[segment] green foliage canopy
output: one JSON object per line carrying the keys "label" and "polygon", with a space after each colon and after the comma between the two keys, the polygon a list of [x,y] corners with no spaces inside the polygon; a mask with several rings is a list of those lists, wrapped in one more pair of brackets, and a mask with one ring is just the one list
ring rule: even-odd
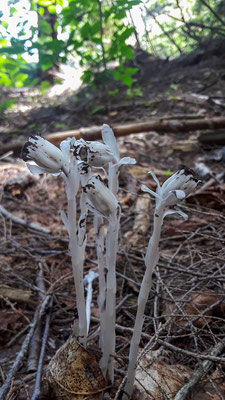
{"label": "green foliage canopy", "polygon": [[[225,7],[223,0],[101,0],[8,0],[8,16],[5,20],[0,4],[0,86],[19,87],[26,85],[32,86],[43,81],[46,72],[62,63],[67,63],[71,57],[79,57],[80,63],[83,69],[83,82],[89,83],[97,79],[103,79],[113,74],[115,80],[119,80],[129,87],[132,85],[132,76],[136,73],[137,68],[127,67],[127,61],[133,58],[133,52],[131,46],[127,44],[127,40],[135,34],[137,44],[149,52],[161,57],[174,57],[180,54],[189,52],[205,40],[211,38],[225,36],[225,22],[223,18]],[[134,6],[139,6],[142,11],[142,17],[146,32],[138,39],[138,29],[133,22],[130,12]],[[23,15],[18,19],[16,35],[12,36],[9,30],[9,21],[22,11]],[[115,60],[119,66],[113,72],[109,68]],[[36,61],[26,62],[26,56],[32,57],[36,56]],[[49,85],[45,82],[41,84],[43,89]]]}

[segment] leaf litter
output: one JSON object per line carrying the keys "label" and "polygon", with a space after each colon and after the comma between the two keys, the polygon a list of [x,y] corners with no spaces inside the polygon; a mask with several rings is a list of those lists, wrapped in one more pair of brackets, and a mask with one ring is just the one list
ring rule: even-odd
{"label": "leaf litter", "polygon": [[[224,249],[225,235],[225,209],[224,160],[209,159],[208,154],[216,147],[208,148],[194,139],[191,132],[185,135],[185,144],[183,134],[169,134],[145,133],[118,139],[122,157],[128,156],[137,158],[137,166],[129,167],[129,174],[121,169],[121,186],[119,196],[122,207],[121,236],[117,264],[117,330],[115,384],[105,388],[104,399],[119,399],[122,392],[121,384],[126,374],[129,346],[136,309],[138,291],[144,270],[143,258],[151,228],[153,205],[152,200],[145,201],[140,189],[143,183],[155,189],[153,179],[147,174],[148,170],[157,171],[161,182],[182,163],[193,168],[202,160],[210,170],[210,176],[206,175],[202,184],[211,183],[189,198],[180,208],[190,217],[187,221],[167,219],[163,227],[163,233],[160,244],[161,256],[154,274],[154,284],[148,301],[140,351],[139,365],[137,371],[137,381],[133,399],[173,399],[182,386],[188,381],[208,357],[212,364],[193,389],[189,397],[195,400],[217,400],[225,397],[225,354],[224,347],[218,356],[210,356],[211,349],[225,339],[224,301],[225,297],[225,253]],[[51,231],[47,234],[16,223],[1,215],[0,280],[6,290],[1,293],[1,330],[0,355],[1,379],[3,383],[15,359],[15,349],[19,351],[38,305],[38,288],[36,284],[38,265],[42,265],[46,290],[55,299],[50,307],[51,315],[50,326],[43,364],[43,374],[53,358],[56,351],[70,336],[74,318],[75,298],[66,231],[62,223],[59,210],[65,210],[66,202],[61,177],[45,176],[39,179],[27,175],[21,161],[10,156],[6,159],[0,160],[1,204],[9,212],[27,222],[31,221]],[[31,398],[36,375],[27,372],[26,356],[24,356],[20,368],[15,374],[10,390],[12,397],[21,400]],[[88,347],[95,351],[99,360],[98,343],[97,283],[93,282],[93,310]],[[91,269],[95,271],[97,267],[91,216],[87,221],[90,234],[85,256],[85,275]],[[192,96],[190,112],[199,113],[203,106],[207,113],[212,112],[205,98],[197,99]],[[170,113],[176,110],[178,116],[189,103],[183,98],[184,104],[174,99],[170,101]],[[11,296],[17,290],[30,294],[25,302],[22,298]],[[123,121],[127,120],[123,110],[112,118]],[[103,114],[91,116],[93,122],[102,123]],[[142,108],[138,107],[132,118],[138,119]],[[213,105],[215,113],[224,112],[219,105]],[[160,112],[164,112],[164,106],[159,98]],[[183,141],[182,147],[176,145]],[[86,396],[81,390],[80,396]]]}

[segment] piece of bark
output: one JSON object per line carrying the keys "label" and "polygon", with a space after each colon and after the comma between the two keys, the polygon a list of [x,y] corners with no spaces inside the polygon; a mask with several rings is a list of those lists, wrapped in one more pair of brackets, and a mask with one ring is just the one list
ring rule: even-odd
{"label": "piece of bark", "polygon": [[31,291],[27,290],[14,288],[7,285],[1,284],[0,287],[0,296],[5,297],[12,301],[14,301],[26,303],[31,305],[35,304],[34,297],[33,293]]}

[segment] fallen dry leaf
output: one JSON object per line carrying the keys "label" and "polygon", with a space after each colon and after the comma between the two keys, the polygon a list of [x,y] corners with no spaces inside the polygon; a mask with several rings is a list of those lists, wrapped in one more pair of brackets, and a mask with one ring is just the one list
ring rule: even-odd
{"label": "fallen dry leaf", "polygon": [[180,233],[182,236],[184,231],[187,231],[194,232],[198,227],[207,225],[207,221],[205,219],[190,215],[187,221],[185,221],[182,219],[176,219],[166,220],[166,223],[164,224],[164,228],[169,236],[176,236]]}
{"label": "fallen dry leaf", "polygon": [[126,234],[124,235],[127,240],[129,245],[133,246],[137,245],[140,241],[143,241],[143,237],[145,237],[147,232],[149,228],[150,220],[150,208],[151,200],[150,196],[141,196],[137,198],[137,199],[135,207],[135,217],[133,226],[131,231],[126,232]]}
{"label": "fallen dry leaf", "polygon": [[54,394],[54,400],[97,400],[106,387],[106,382],[104,378],[95,356],[79,344],[75,336],[71,335],[65,344],[59,348],[47,367],[46,376],[50,389]]}
{"label": "fallen dry leaf", "polygon": [[162,361],[158,360],[152,362],[152,355],[146,354],[141,360],[137,369],[135,377],[136,378],[134,388],[134,396],[135,400],[162,400],[166,399],[169,400],[173,400],[174,396],[177,392],[189,378],[192,371],[187,367],[180,364],[170,365]]}
{"label": "fallen dry leaf", "polygon": [[[182,307],[185,316],[181,316],[181,312],[176,308],[174,308],[174,304],[167,301],[164,304],[164,309],[163,314],[166,320],[173,315],[173,321],[175,325],[180,327],[187,324],[187,316],[191,319],[197,315],[202,313],[207,308],[211,306],[219,300],[220,296],[215,293],[209,291],[201,292],[197,291],[191,293],[187,299],[185,299],[185,303]],[[223,317],[225,310],[225,304],[222,303],[212,308],[201,316],[194,322],[194,326],[199,327],[203,327],[210,323],[215,312],[219,314]],[[177,300],[181,306],[179,296],[174,299]]]}

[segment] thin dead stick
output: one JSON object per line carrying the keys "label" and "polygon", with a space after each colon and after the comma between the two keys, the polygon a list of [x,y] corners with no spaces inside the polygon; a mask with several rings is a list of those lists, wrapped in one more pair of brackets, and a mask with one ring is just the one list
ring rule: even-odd
{"label": "thin dead stick", "polygon": [[[34,334],[31,340],[28,359],[27,364],[27,370],[28,372],[32,372],[37,370],[38,361],[40,353],[41,342],[42,330],[42,321],[40,318],[35,329]],[[46,291],[45,290],[45,286],[43,278],[43,268],[41,263],[38,263],[38,275],[36,279],[36,284],[39,289],[38,294],[38,300],[39,304],[41,304],[43,300]]]}
{"label": "thin dead stick", "polygon": [[7,392],[10,390],[11,382],[13,377],[14,377],[21,365],[21,363],[26,354],[28,350],[29,345],[35,329],[39,320],[44,313],[47,306],[49,302],[49,296],[47,296],[42,304],[41,308],[36,312],[35,313],[33,321],[30,327],[30,329],[23,342],[21,349],[17,355],[17,356],[8,374],[4,383],[0,389],[0,399],[2,400],[6,399]]}
{"label": "thin dead stick", "polygon": [[[115,328],[118,332],[127,333],[125,332],[132,334],[133,332],[133,328],[126,327],[118,324],[117,325],[116,323]],[[146,339],[151,340],[151,336],[150,335],[143,332],[141,333],[142,337]],[[91,316],[91,321],[96,322],[94,323],[99,323],[100,321],[100,319],[95,317]]]}
{"label": "thin dead stick", "polygon": [[[187,396],[193,388],[202,378],[209,370],[211,367],[214,361],[206,360],[199,367],[193,374],[188,383],[185,384],[177,393],[174,399],[175,400],[185,400]],[[225,346],[225,340],[223,340],[223,341],[216,344],[213,348],[209,355],[209,356],[213,357],[216,356],[220,353],[221,353]]]}
{"label": "thin dead stick", "polygon": [[[167,348],[176,352],[181,353],[190,357],[197,358],[195,359],[202,360],[207,360],[212,362],[216,362],[225,363],[225,358],[219,357],[214,356],[216,355],[211,355],[211,352],[209,355],[205,354],[199,354],[192,352],[191,351],[182,349],[169,343],[164,340],[158,338],[158,343]],[[225,342],[224,345],[225,347]]]}
{"label": "thin dead stick", "polygon": [[[36,377],[34,390],[32,396],[31,400],[35,400],[38,399],[41,393],[41,381],[43,364],[45,352],[48,336],[50,324],[50,314],[49,312],[46,316],[45,321],[45,326],[42,339],[42,343],[39,360],[38,364]],[[52,297],[51,299],[51,305],[52,303]]]}
{"label": "thin dead stick", "polygon": [[24,219],[19,218],[15,216],[4,208],[4,207],[0,205],[0,212],[5,218],[9,219],[16,224],[18,224],[26,227],[30,229],[35,230],[41,233],[45,234],[49,234],[51,231],[48,229],[34,223],[25,221]]}

